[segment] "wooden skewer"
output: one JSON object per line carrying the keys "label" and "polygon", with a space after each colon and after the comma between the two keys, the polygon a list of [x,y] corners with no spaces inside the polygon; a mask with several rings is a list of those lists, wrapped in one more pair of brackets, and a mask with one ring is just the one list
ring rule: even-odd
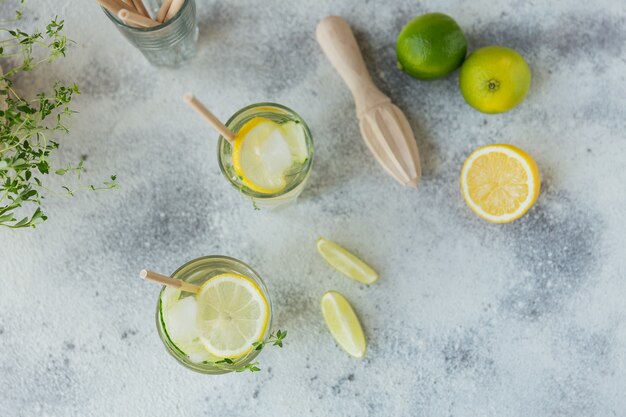
{"label": "wooden skewer", "polygon": [[124,7],[131,11],[133,11],[137,12],[137,10],[134,5],[132,1],[133,0],[121,0],[121,2],[125,4],[128,7]]}
{"label": "wooden skewer", "polygon": [[165,22],[165,18],[170,7],[172,3],[172,0],[163,0],[163,2],[157,14],[156,20],[161,23]]}
{"label": "wooden skewer", "polygon": [[142,279],[151,281],[175,288],[178,288],[184,291],[196,294],[200,291],[200,286],[195,285],[182,280],[170,277],[151,271],[145,270],[141,270],[139,275]]}
{"label": "wooden skewer", "polygon": [[118,15],[119,11],[127,7],[121,0],[96,0],[101,6],[105,8],[114,15]]}
{"label": "wooden skewer", "polygon": [[185,1],[186,0],[172,0],[170,6],[168,10],[165,18],[164,21],[166,21],[170,19],[176,15],[183,5]]}
{"label": "wooden skewer", "polygon": [[122,9],[117,13],[117,17],[124,22],[124,23],[143,28],[156,26],[160,24],[159,23],[151,19],[134,12],[132,12],[127,9]]}
{"label": "wooden skewer", "polygon": [[149,13],[143,3],[142,0],[131,0],[134,6],[138,13],[144,16],[144,17],[151,18],[150,14]]}
{"label": "wooden skewer", "polygon": [[236,137],[236,134],[229,129],[214,115],[198,100],[194,96],[192,93],[186,93],[183,97],[184,101],[214,127],[229,143],[233,144]]}

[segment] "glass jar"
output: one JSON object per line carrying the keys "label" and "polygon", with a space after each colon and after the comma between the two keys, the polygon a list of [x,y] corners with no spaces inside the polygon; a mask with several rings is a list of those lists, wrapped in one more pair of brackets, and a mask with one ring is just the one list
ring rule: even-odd
{"label": "glass jar", "polygon": [[274,103],[256,103],[248,106],[238,111],[227,121],[226,126],[236,134],[248,121],[256,117],[266,118],[280,124],[290,121],[294,121],[300,124],[304,133],[308,155],[306,160],[300,166],[296,172],[290,173],[285,188],[275,193],[269,194],[262,193],[251,189],[244,184],[233,168],[232,157],[232,145],[223,136],[219,135],[218,146],[218,160],[221,171],[224,176],[231,184],[235,188],[252,201],[255,208],[271,208],[295,202],[303,190],[311,171],[313,155],[313,139],[306,122],[295,112],[287,107]]}
{"label": "glass jar", "polygon": [[[262,337],[264,341],[271,333],[272,315],[272,304],[268,290],[260,276],[250,267],[241,261],[230,257],[214,255],[198,258],[190,261],[178,268],[171,276],[194,284],[199,285],[218,275],[227,273],[244,275],[256,283],[267,301],[269,308],[269,317],[265,332]],[[164,286],[159,295],[156,313],[156,324],[158,333],[168,352],[181,364],[190,369],[201,373],[215,375],[228,373],[238,369],[254,360],[260,351],[254,349],[248,354],[234,360],[233,364],[222,364],[218,365],[208,362],[195,363],[171,341],[168,335],[162,315],[162,297],[166,287]]]}
{"label": "glass jar", "polygon": [[[165,22],[156,26],[147,28],[139,28],[127,25],[103,7],[105,13],[127,39],[132,44],[141,51],[146,58],[152,65],[162,67],[178,67],[195,55],[198,36],[198,28],[196,22],[196,6],[194,0],[186,0],[177,14]],[[156,17],[161,1],[155,0],[144,0],[144,4],[151,15]]]}

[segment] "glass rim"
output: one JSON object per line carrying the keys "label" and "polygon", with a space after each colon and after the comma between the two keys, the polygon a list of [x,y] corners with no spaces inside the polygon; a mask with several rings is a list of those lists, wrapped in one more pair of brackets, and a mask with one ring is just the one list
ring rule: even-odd
{"label": "glass rim", "polygon": [[[218,138],[218,164],[223,175],[233,187],[246,196],[257,199],[270,199],[282,196],[290,192],[295,189],[307,179],[311,170],[314,150],[312,149],[309,157],[304,166],[303,170],[305,174],[300,181],[295,182],[281,190],[271,194],[257,192],[234,182],[227,173],[222,159],[221,150],[225,143],[231,146],[221,133]],[[243,113],[249,110],[259,107],[274,107],[285,111],[296,117],[301,123],[305,132],[305,137],[307,141],[307,145],[313,145],[312,135],[306,122],[297,112],[286,106],[272,102],[258,102],[246,106],[240,109],[231,116],[225,124],[229,129],[232,122]]]}
{"label": "glass rim", "polygon": [[115,23],[119,25],[132,32],[146,33],[153,32],[163,29],[167,27],[175,21],[181,16],[183,11],[190,1],[191,0],[184,0],[184,2],[178,11],[173,17],[166,21],[155,26],[151,27],[141,28],[133,26],[128,25],[119,19],[114,15],[106,8],[101,6],[102,9],[109,19]]}
{"label": "glass rim", "polygon": [[[156,308],[156,319],[157,333],[167,352],[180,364],[188,369],[199,373],[217,375],[233,372],[237,369],[221,368],[217,368],[212,365],[208,365],[203,362],[199,363],[194,363],[189,360],[187,355],[172,341],[164,325],[161,310],[162,294],[166,287],[162,285],[158,298]],[[175,270],[171,275],[173,277],[180,271],[196,262],[208,260],[225,260],[242,266],[250,271],[252,276],[249,276],[258,286],[267,301],[269,309],[269,316],[267,326],[261,340],[265,340],[271,332],[271,328],[273,316],[273,307],[271,297],[264,281],[257,271],[241,260],[231,257],[223,255],[207,255],[189,260]],[[247,364],[254,360],[261,351],[253,350],[244,356],[245,360],[241,365]]]}

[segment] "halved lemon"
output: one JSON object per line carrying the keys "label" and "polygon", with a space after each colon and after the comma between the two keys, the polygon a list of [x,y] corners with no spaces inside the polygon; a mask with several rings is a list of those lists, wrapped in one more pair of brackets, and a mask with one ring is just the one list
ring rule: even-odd
{"label": "halved lemon", "polygon": [[469,207],[482,218],[491,222],[498,223],[510,222],[519,218],[529,210],[537,199],[540,189],[540,175],[536,162],[528,153],[512,145],[497,144],[485,146],[475,150],[466,160],[461,171],[461,190],[464,198]]}
{"label": "halved lemon", "polygon": [[234,143],[232,159],[233,167],[243,184],[255,191],[266,194],[271,194],[281,191],[286,185],[285,173],[296,163],[302,163],[308,155],[304,133],[301,126],[295,122],[288,122],[280,124],[263,117],[254,117],[243,126],[237,134]]}
{"label": "halved lemon", "polygon": [[219,275],[210,279],[203,284],[196,297],[198,312],[197,316],[198,326],[201,330],[200,339],[209,353],[221,358],[239,358],[252,350],[254,342],[260,341],[265,333],[269,321],[270,311],[267,300],[258,285],[250,279],[238,274],[229,273]]}
{"label": "halved lemon", "polygon": [[367,284],[373,284],[379,277],[376,271],[356,256],[337,244],[324,238],[319,238],[317,242],[317,248],[322,257],[333,267],[345,275],[357,281]]}
{"label": "halved lemon", "polygon": [[328,291],[323,296],[321,300],[321,307],[324,318],[328,328],[336,341],[346,352],[355,357],[360,358],[364,356],[366,349],[366,343],[363,331],[360,323],[352,307],[343,295],[335,291]]}

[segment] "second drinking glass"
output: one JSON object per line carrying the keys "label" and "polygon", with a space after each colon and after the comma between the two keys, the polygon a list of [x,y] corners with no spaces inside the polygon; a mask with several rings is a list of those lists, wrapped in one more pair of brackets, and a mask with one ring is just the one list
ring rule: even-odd
{"label": "second drinking glass", "polygon": [[272,305],[268,291],[262,279],[251,267],[236,259],[224,256],[206,256],[186,263],[175,271],[171,278],[200,287],[196,295],[184,289],[169,286],[162,288],[157,305],[156,322],[159,335],[169,353],[180,363],[190,369],[207,374],[219,374],[244,370],[261,351],[257,344],[272,338],[270,332],[272,321]]}
{"label": "second drinking glass", "polygon": [[250,105],[236,112],[226,123],[226,127],[236,134],[236,139],[232,144],[221,135],[218,139],[218,161],[224,177],[243,195],[251,200],[255,208],[275,207],[294,202],[301,193],[307,181],[312,167],[313,149],[313,140],[307,124],[296,112],[282,105],[273,103],[260,103]]}

